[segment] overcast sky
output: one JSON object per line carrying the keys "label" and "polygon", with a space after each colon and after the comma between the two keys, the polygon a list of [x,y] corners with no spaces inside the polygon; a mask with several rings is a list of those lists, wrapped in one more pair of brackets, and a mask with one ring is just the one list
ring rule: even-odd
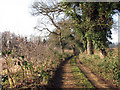
{"label": "overcast sky", "polygon": [[[30,14],[31,8],[30,9],[32,2],[35,0],[1,0],[0,3],[0,32],[7,31],[13,32],[17,34],[23,35],[27,35],[28,36],[32,34],[37,35],[35,34],[39,35],[39,33],[32,28],[37,25],[37,20],[38,18],[33,16]],[[111,36],[113,36],[113,42],[118,42],[118,34],[116,32],[112,32],[115,33]],[[118,19],[118,15],[115,15],[114,17],[116,22]]]}
{"label": "overcast sky", "polygon": [[31,15],[30,12],[31,8],[30,10],[32,0],[1,0],[0,5],[0,12],[1,10],[0,17],[0,31],[5,31],[5,30],[9,31],[10,30],[11,32],[15,32],[16,34],[29,35],[35,33],[33,30],[33,28],[36,24],[37,22],[37,18]]}

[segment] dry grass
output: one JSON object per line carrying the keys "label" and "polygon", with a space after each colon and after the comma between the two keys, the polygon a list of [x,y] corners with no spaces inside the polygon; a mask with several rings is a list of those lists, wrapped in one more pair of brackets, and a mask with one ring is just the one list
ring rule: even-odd
{"label": "dry grass", "polygon": [[[17,88],[28,87],[36,87],[42,85],[47,85],[49,79],[53,77],[52,76],[57,67],[60,63],[63,58],[61,54],[59,52],[59,48],[55,49],[54,50],[55,46],[54,46],[48,42],[44,43],[39,39],[35,39],[32,37],[31,36],[31,41],[26,40],[26,38],[24,37],[16,36],[11,34],[11,33],[6,32],[2,34],[3,41],[2,45],[3,49],[2,51],[3,53],[2,60],[2,64],[3,68],[2,75],[3,76],[2,79],[5,79],[3,83],[2,81],[3,87],[3,88],[7,88],[10,87],[8,79],[3,78],[7,75],[8,75],[7,71],[7,67],[8,68],[10,75],[14,80],[15,81],[15,85]],[[22,63],[24,62],[28,63],[25,65]],[[8,52],[8,51],[10,51],[9,55]]]}

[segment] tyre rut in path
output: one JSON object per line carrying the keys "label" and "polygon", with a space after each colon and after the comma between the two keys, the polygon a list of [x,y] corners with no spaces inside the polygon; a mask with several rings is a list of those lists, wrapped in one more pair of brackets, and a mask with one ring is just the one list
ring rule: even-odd
{"label": "tyre rut in path", "polygon": [[96,88],[118,88],[116,87],[112,84],[104,79],[102,79],[94,74],[91,70],[82,64],[82,61],[81,63],[78,57],[76,59],[76,63],[77,65],[84,74]]}
{"label": "tyre rut in path", "polygon": [[50,88],[75,88],[74,78],[71,70],[70,63],[70,58],[61,63],[59,67],[57,69],[52,79],[49,81],[48,86]]}

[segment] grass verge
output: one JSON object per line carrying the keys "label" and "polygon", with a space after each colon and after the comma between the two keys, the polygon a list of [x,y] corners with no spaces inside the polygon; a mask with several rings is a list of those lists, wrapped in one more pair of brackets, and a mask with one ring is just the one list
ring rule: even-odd
{"label": "grass verge", "polygon": [[86,77],[81,71],[78,66],[77,66],[75,61],[76,57],[76,56],[72,58],[70,64],[71,64],[71,68],[74,76],[74,80],[77,87],[82,88],[94,88],[94,87],[89,81]]}
{"label": "grass verge", "polygon": [[79,55],[79,59],[83,64],[89,68],[95,73],[100,76],[106,79],[107,80],[109,80],[113,82],[113,84],[117,84],[115,85],[120,86],[120,80],[119,75],[120,69],[119,67],[120,63],[119,65],[118,54],[118,50],[116,49],[108,49],[107,51],[107,55],[104,59],[100,59],[99,55],[99,51],[96,50],[96,51],[94,55],[89,56],[85,54],[81,54]]}

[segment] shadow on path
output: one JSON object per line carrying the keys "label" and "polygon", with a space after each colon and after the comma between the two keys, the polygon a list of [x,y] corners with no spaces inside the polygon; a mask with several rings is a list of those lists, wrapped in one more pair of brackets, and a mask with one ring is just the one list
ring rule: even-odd
{"label": "shadow on path", "polygon": [[63,73],[63,69],[64,65],[74,56],[69,56],[71,57],[66,58],[58,67],[56,70],[54,75],[53,78],[50,79],[48,83],[48,86],[46,87],[51,88],[60,88],[63,84],[62,80],[63,80],[62,76],[64,72]]}

